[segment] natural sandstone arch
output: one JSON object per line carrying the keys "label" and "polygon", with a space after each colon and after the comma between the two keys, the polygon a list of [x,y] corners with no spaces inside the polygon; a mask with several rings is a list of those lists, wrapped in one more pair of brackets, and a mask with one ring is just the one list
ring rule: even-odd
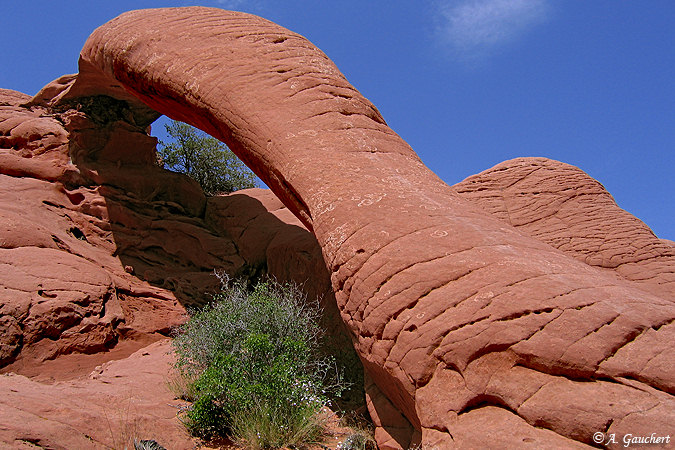
{"label": "natural sandstone arch", "polygon": [[79,76],[38,95],[34,102],[64,103],[85,96],[105,95],[129,102],[137,127],[145,127],[160,113],[191,123],[227,143],[316,235],[329,268],[340,311],[373,384],[369,386],[370,411],[379,427],[376,434],[382,447],[405,447],[420,441],[426,446],[482,446],[492,444],[575,445],[574,440],[590,443],[595,431],[640,434],[666,432],[675,419],[672,394],[675,382],[670,346],[675,332],[673,299],[664,289],[644,290],[616,274],[590,266],[496,218],[460,196],[423,165],[413,150],[388,127],[376,108],[351,86],[330,60],[303,37],[252,15],[205,8],[178,8],[128,12],[94,31],[81,53]]}

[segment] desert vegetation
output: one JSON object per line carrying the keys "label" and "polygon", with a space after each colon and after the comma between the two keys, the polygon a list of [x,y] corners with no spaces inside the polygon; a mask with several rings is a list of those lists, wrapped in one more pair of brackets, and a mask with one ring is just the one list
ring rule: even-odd
{"label": "desert vegetation", "polygon": [[186,174],[198,182],[206,195],[232,192],[237,190],[256,187],[256,177],[244,164],[224,143],[185,123],[177,121],[172,121],[164,126],[171,140],[167,142],[160,141],[158,147],[158,163],[163,167],[169,170]]}
{"label": "desert vegetation", "polygon": [[[331,414],[327,408],[331,398],[337,397],[345,387],[333,358],[320,353],[321,330],[318,324],[321,312],[318,302],[309,300],[297,286],[280,284],[271,280],[262,281],[248,291],[244,282],[232,281],[221,273],[221,289],[207,306],[193,313],[189,321],[179,329],[173,343],[177,357],[176,374],[170,384],[179,395],[193,403],[181,419],[192,434],[207,439],[226,437],[246,447],[255,449],[296,446],[320,441],[327,421]],[[350,443],[357,439],[348,437],[350,444],[343,448],[357,448]],[[360,436],[359,441],[368,442],[367,438]]]}
{"label": "desert vegetation", "polygon": [[[181,415],[182,422],[191,434],[206,440],[226,438],[244,447],[256,449],[296,446],[320,441],[328,423],[336,419],[328,405],[352,386],[342,378],[335,359],[321,346],[323,337],[319,323],[322,312],[318,300],[309,300],[298,286],[265,280],[253,286],[244,280],[230,280],[225,273],[217,273],[222,287],[205,307],[190,311],[191,318],[177,330],[173,345],[177,358],[174,371],[167,381],[170,389],[179,397],[189,401],[191,405]],[[171,142],[160,142],[158,149],[158,163],[169,170],[184,173],[197,181],[208,196],[256,186],[255,176],[223,143],[184,123],[173,121],[165,126]],[[341,427],[352,431],[342,440],[339,449],[374,448],[374,440],[363,422],[350,417],[342,420]]]}

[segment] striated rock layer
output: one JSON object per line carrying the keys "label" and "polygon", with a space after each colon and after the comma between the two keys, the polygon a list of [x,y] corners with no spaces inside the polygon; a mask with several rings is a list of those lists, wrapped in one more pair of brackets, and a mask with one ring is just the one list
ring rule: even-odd
{"label": "striated rock layer", "polygon": [[[127,106],[108,98],[87,99],[70,108],[51,109],[30,104],[30,96],[0,89],[0,327],[0,391],[4,393],[0,417],[0,443],[15,448],[37,445],[53,448],[122,448],[121,437],[155,438],[170,448],[194,448],[196,441],[187,436],[175,415],[182,406],[165,386],[171,361],[166,343],[157,343],[185,318],[185,306],[203,304],[217,285],[214,269],[253,280],[265,274],[302,284],[308,297],[322,296],[331,352],[354,369],[347,375],[353,380],[361,379],[358,362],[338,315],[317,241],[268,189],[252,189],[207,199],[190,178],[163,170],[155,164],[155,139],[128,121]],[[359,402],[355,388],[345,400],[352,405]],[[50,84],[42,94],[60,86],[59,82]]]}
{"label": "striated rock layer", "polygon": [[601,184],[576,167],[543,158],[520,158],[504,162],[484,172],[470,177],[454,186],[455,191],[511,225],[583,262],[594,267],[609,269],[653,293],[675,300],[675,248],[670,241],[658,239],[643,222],[617,206],[614,200]]}
{"label": "striated rock layer", "polygon": [[[155,139],[123,120],[124,108],[106,118],[97,117],[95,108],[49,110],[41,107],[24,107],[31,97],[3,89],[0,93],[0,259],[1,306],[0,367],[21,360],[5,370],[30,369],[32,364],[72,353],[93,354],[115,347],[120,340],[146,342],[160,338],[184,320],[185,306],[204,303],[218,284],[212,270],[221,270],[233,276],[257,277],[267,273],[282,281],[303,283],[309,297],[324,296],[330,306],[330,283],[315,239],[269,190],[253,189],[206,199],[198,185],[187,177],[161,169],[155,162]],[[98,99],[98,108],[109,107],[112,99]]]}
{"label": "striated rock layer", "polygon": [[46,448],[59,450],[129,448],[131,439],[154,439],[165,447],[175,449],[198,449],[198,440],[191,438],[176,418],[177,411],[187,403],[175,399],[165,384],[172,361],[168,339],[150,344],[125,358],[98,365],[88,376],[73,378],[52,383],[45,383],[17,374],[0,374],[0,438],[3,448],[22,449]]}
{"label": "striated rock layer", "polygon": [[[641,435],[668,434],[675,419],[674,399],[675,369],[669,348],[675,333],[672,285],[674,266],[671,246],[655,238],[642,224],[616,207],[604,190],[576,169],[539,159],[507,163],[450,188],[425,167],[410,147],[388,127],[376,108],[349,84],[332,62],[306,39],[259,17],[209,8],[180,8],[128,12],[94,31],[81,52],[79,76],[57,80],[29,102],[35,108],[73,111],[62,116],[70,137],[70,153],[82,175],[104,186],[111,182],[143,198],[175,194],[179,206],[199,216],[204,201],[199,192],[157,183],[155,189],[133,176],[147,171],[145,156],[98,144],[89,134],[90,124],[80,119],[81,110],[93,121],[111,122],[108,113],[115,110],[118,117],[108,142],[142,130],[160,113],[191,123],[227,143],[261,178],[318,239],[343,321],[351,334],[366,372],[368,404],[381,448],[404,448],[418,444],[437,448],[531,445],[535,447],[560,447],[592,444],[594,432]],[[44,165],[45,177],[76,176]],[[90,160],[98,161],[100,168],[86,171]],[[214,251],[206,240],[204,250]]]}

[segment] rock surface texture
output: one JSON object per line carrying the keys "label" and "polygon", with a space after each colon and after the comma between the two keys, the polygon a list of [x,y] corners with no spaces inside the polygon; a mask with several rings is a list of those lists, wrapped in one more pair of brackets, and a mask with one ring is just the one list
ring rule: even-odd
{"label": "rock surface texture", "polygon": [[[114,304],[118,279],[124,295],[145,299],[160,296],[130,280],[128,272],[143,273],[143,279],[188,291],[206,271],[182,272],[172,285],[166,274],[151,271],[166,253],[197,268],[201,259],[168,250],[176,234],[200,245],[204,254],[236,271],[248,250],[234,251],[209,228],[195,242],[193,232],[204,223],[182,219],[165,232],[171,239],[145,247],[135,226],[113,226],[142,221],[131,207],[117,207],[114,199],[167,202],[157,211],[160,216],[178,209],[212,224],[207,212],[217,210],[185,179],[163,182],[160,174],[149,183],[150,153],[123,145],[130,136],[139,137],[159,113],[193,124],[227,143],[317,238],[342,318],[349,331],[366,373],[367,401],[381,448],[406,448],[420,444],[425,448],[534,447],[582,447],[593,442],[595,432],[635,435],[671,434],[675,416],[675,368],[671,345],[675,336],[673,290],[675,268],[672,243],[657,239],[645,225],[618,208],[602,187],[576,168],[542,159],[512,160],[450,188],[425,167],[410,147],[388,127],[376,108],[349,84],[332,62],[306,39],[268,21],[246,14],[199,7],[128,12],[95,30],[80,54],[80,74],[55,81],[34,98],[20,112],[55,129],[53,134],[36,134],[3,125],[3,148],[15,149],[12,138],[35,142],[30,168],[25,155],[7,151],[11,171],[2,172],[22,183],[31,172],[40,171],[36,178],[61,182],[44,209],[58,215],[69,232],[53,238],[40,222],[23,223],[34,228],[35,242],[23,243],[10,220],[23,220],[17,211],[8,222],[9,250],[21,261],[27,251],[56,252],[60,244],[78,248],[94,241],[108,249],[116,278],[72,254],[59,270],[90,274],[76,290],[34,286],[42,274],[24,269],[26,284],[9,287],[26,295],[22,305],[41,305],[40,295],[55,295],[59,303],[79,305],[85,296],[102,331],[127,314],[96,306],[94,297]],[[20,323],[33,308],[17,308],[5,325],[3,352],[16,355]],[[101,196],[107,201],[113,236],[96,231]],[[44,155],[67,142],[74,167],[62,153],[58,163]],[[127,241],[130,270],[119,262]],[[75,210],[88,214],[87,220],[74,222]],[[48,117],[59,110],[61,123]]]}
{"label": "rock surface texture", "polygon": [[574,166],[542,158],[520,158],[502,163],[486,171],[468,178],[454,187],[455,191],[511,225],[591,266],[612,270],[627,280],[637,283],[643,289],[675,300],[675,250],[672,241],[658,239],[644,223],[617,206],[614,200],[602,185]]}
{"label": "rock surface texture", "polygon": [[[268,274],[280,280],[302,283],[308,296],[324,296],[327,327],[345,360],[357,361],[338,316],[318,242],[269,190],[253,189],[206,199],[191,179],[160,169],[155,163],[155,140],[123,119],[125,108],[105,98],[72,108],[52,109],[29,104],[31,97],[14,91],[0,90],[0,370],[5,374],[0,377],[0,447],[23,448],[123,448],[122,437],[155,438],[169,448],[195,448],[196,442],[184,433],[176,415],[180,405],[165,385],[171,360],[165,338],[185,317],[185,307],[209,300],[208,293],[219,285],[212,270],[253,278]],[[116,113],[101,118],[102,105]],[[42,93],[51,92],[59,82],[50,84]]]}
{"label": "rock surface texture", "polygon": [[166,377],[172,361],[169,340],[161,340],[149,345],[122,359],[107,362],[95,367],[88,376],[73,378],[52,383],[46,383],[18,374],[0,374],[0,438],[3,448],[22,449],[46,448],[59,450],[129,448],[128,438],[154,439],[166,447],[174,449],[197,449],[197,441],[191,438],[176,418],[177,410],[187,404],[176,399],[166,386]]}

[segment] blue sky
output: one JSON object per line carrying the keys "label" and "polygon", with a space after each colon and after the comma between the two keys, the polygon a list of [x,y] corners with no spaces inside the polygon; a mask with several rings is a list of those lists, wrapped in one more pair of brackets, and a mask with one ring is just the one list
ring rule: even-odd
{"label": "blue sky", "polygon": [[675,240],[675,2],[671,0],[508,0],[329,1],[271,0],[177,1],[6,1],[0,20],[0,87],[32,94],[61,74],[77,72],[77,53],[93,29],[126,10],[152,7],[202,5],[257,13],[307,37],[333,59],[354,86],[377,105],[390,126],[411,145],[431,169],[450,185],[505,160],[520,156],[543,156],[576,165],[601,182],[612,194],[619,205],[647,223],[659,237]]}

